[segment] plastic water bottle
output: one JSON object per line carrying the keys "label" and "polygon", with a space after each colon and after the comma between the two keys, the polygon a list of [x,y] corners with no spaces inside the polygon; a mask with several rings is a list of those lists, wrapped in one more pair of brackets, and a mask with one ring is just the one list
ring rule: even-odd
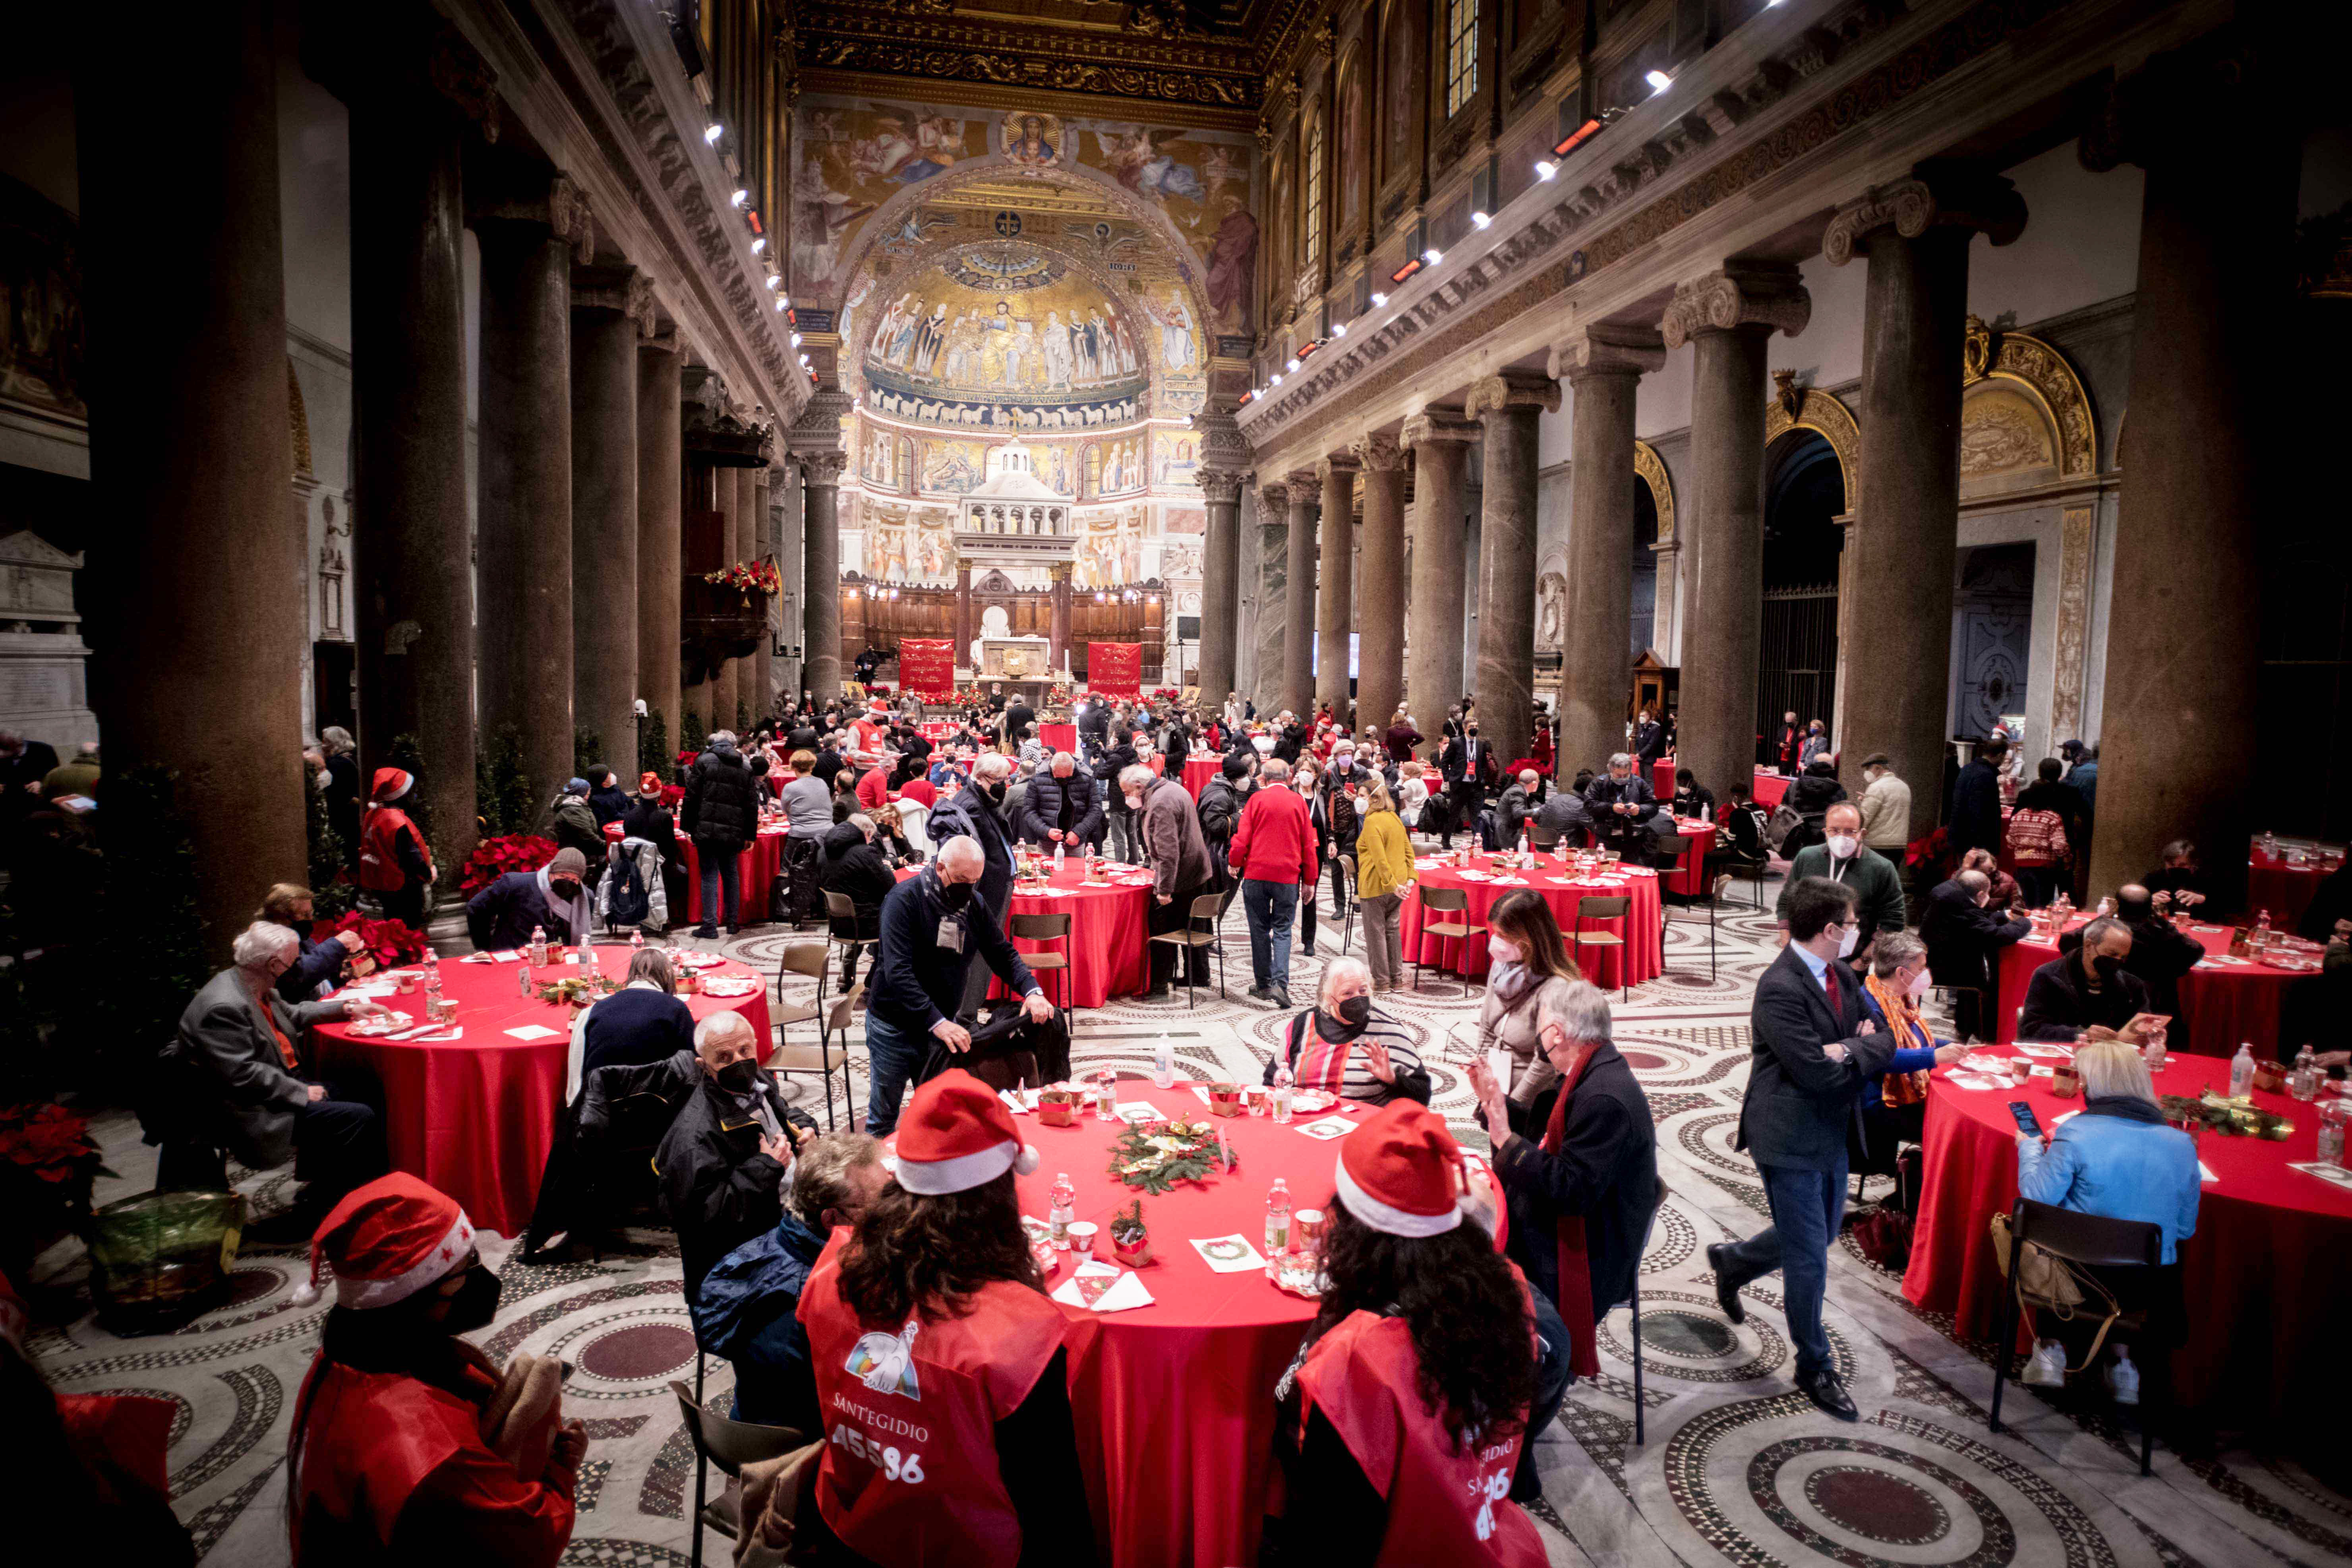
{"label": "plastic water bottle", "polygon": [[2294,1061],[2289,1087],[2291,1097],[2300,1101],[2311,1101],[2317,1098],[2322,1073],[2315,1064],[2315,1053],[2310,1044],[2306,1042],[2299,1050]]}
{"label": "plastic water bottle", "polygon": [[435,964],[426,968],[424,984],[428,1019],[437,1020],[440,1016],[443,996],[442,979],[438,966]]}
{"label": "plastic water bottle", "polygon": [[1054,879],[1059,881],[1064,867],[1066,842],[1056,840],[1054,856]]}
{"label": "plastic water bottle", "polygon": [[1168,1036],[1164,1034],[1159,1037],[1154,1050],[1153,1081],[1155,1088],[1165,1089],[1172,1088],[1174,1083],[1174,1063],[1172,1044]]}
{"label": "plastic water bottle", "polygon": [[1276,1178],[1270,1190],[1267,1201],[1264,1252],[1272,1259],[1288,1252],[1291,1234],[1291,1200],[1286,1179]]}
{"label": "plastic water bottle", "polygon": [[1074,1216],[1076,1192],[1072,1180],[1066,1173],[1057,1174],[1052,1189],[1049,1216],[1053,1246],[1057,1250],[1069,1250],[1068,1227]]}
{"label": "plastic water bottle", "polygon": [[1098,1118],[1106,1121],[1117,1120],[1115,1110],[1116,1100],[1116,1076],[1112,1070],[1107,1068],[1097,1073],[1095,1079]]}
{"label": "plastic water bottle", "polygon": [[2139,1401],[2140,1374],[2129,1358],[2126,1348],[2119,1343],[2116,1348],[2116,1359],[2106,1371],[2106,1381],[2115,1403],[2121,1405],[2137,1405]]}
{"label": "plastic water bottle", "polygon": [[2272,944],[2273,933],[2270,912],[2265,909],[2259,910],[2251,942],[2256,952],[2266,952]]}
{"label": "plastic water bottle", "polygon": [[2273,831],[2266,829],[2262,837],[2261,846],[2263,855],[2265,860],[2274,860],[2277,857],[2277,842]]}
{"label": "plastic water bottle", "polygon": [[2231,1060],[2230,1073],[2230,1097],[2235,1100],[2250,1098],[2256,1065],[2251,1052],[2250,1043],[2242,1043]]}
{"label": "plastic water bottle", "polygon": [[535,926],[532,931],[529,951],[529,961],[532,968],[545,967],[548,962],[548,942],[543,926]]}
{"label": "plastic water bottle", "polygon": [[1278,1123],[1286,1123],[1292,1120],[1293,1076],[1286,1065],[1276,1065],[1273,1083],[1273,1121]]}

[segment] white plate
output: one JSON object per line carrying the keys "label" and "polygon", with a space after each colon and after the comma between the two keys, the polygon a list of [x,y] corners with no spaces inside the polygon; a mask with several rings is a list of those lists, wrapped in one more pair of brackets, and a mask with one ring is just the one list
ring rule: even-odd
{"label": "white plate", "polygon": [[1314,1115],[1330,1109],[1338,1103],[1338,1097],[1319,1089],[1296,1092],[1293,1099],[1293,1114]]}

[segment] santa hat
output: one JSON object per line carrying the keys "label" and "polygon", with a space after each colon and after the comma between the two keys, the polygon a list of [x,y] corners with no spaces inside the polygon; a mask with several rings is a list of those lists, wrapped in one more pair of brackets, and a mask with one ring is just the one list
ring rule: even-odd
{"label": "santa hat", "polygon": [[402,797],[412,788],[415,781],[412,773],[396,767],[386,766],[377,770],[373,778],[372,799],[378,804],[385,804]]}
{"label": "santa hat", "polygon": [[412,1175],[395,1172],[352,1190],[326,1217],[312,1238],[310,1276],[291,1295],[295,1306],[308,1306],[320,1300],[322,1260],[333,1268],[338,1306],[373,1310],[394,1304],[463,1268],[475,1245],[475,1226],[454,1199]]}
{"label": "santa hat", "polygon": [[950,1068],[916,1089],[897,1134],[897,1180],[905,1190],[923,1195],[944,1195],[978,1187],[1011,1170],[1025,1175],[1038,1168],[1039,1151],[1021,1142],[1010,1111],[995,1091],[961,1068]]}
{"label": "santa hat", "polygon": [[1335,1165],[1337,1197],[1356,1219],[1384,1234],[1427,1238],[1454,1229],[1463,1218],[1459,1197],[1468,1189],[1461,1152],[1442,1117],[1417,1101],[1399,1099],[1371,1116],[1343,1143]]}

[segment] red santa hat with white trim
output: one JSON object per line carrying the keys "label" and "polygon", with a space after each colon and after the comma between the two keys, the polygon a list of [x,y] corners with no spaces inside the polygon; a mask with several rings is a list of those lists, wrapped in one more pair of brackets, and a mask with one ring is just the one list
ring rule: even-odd
{"label": "red santa hat with white trim", "polygon": [[475,1227],[457,1201],[411,1174],[394,1173],[354,1189],[331,1212],[313,1236],[310,1277],[292,1293],[295,1306],[310,1306],[320,1297],[321,1261],[333,1267],[337,1305],[362,1310],[392,1306],[464,1268],[475,1247]]}
{"label": "red santa hat with white trim", "polygon": [[372,801],[377,804],[387,804],[406,795],[415,783],[412,773],[396,767],[386,766],[377,769],[373,781]]}
{"label": "red santa hat with white trim", "polygon": [[1409,1237],[1432,1237],[1455,1228],[1465,1215],[1462,1201],[1468,1190],[1462,1152],[1442,1117],[1416,1100],[1398,1100],[1379,1110],[1343,1141],[1334,1167],[1338,1200],[1356,1219],[1382,1233]]}
{"label": "red santa hat with white trim", "polygon": [[1024,1175],[1038,1168],[1039,1152],[1021,1141],[1011,1113],[996,1092],[967,1071],[954,1068],[925,1082],[914,1091],[896,1137],[897,1180],[905,1190],[923,1195],[946,1195],[982,1185],[1010,1170]]}

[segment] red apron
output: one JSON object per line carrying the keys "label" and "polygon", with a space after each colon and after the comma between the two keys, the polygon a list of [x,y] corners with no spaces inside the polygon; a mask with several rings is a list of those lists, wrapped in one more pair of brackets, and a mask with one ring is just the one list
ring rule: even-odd
{"label": "red apron", "polygon": [[406,814],[396,807],[372,805],[367,811],[361,833],[358,881],[362,889],[373,891],[400,891],[407,881],[400,867],[396,847],[399,835],[404,832],[412,836],[427,866],[431,865],[430,850]]}
{"label": "red apron", "polygon": [[1044,1294],[1012,1282],[992,1282],[973,1297],[966,1317],[870,1327],[860,1322],[839,1293],[839,1259],[853,1233],[835,1231],[801,1294],[798,1314],[807,1331],[826,1442],[817,1482],[817,1503],[827,1524],[848,1548],[877,1563],[1009,1568],[1022,1556],[1022,1534],[1000,1472],[993,1426],[1020,1406],[1063,1344],[1067,1321]]}
{"label": "red apron", "polygon": [[1492,1564],[1498,1568],[1539,1568],[1548,1561],[1538,1530],[1508,1496],[1524,1437],[1471,1442],[1456,1453],[1441,1421],[1425,1405],[1418,1388],[1418,1363],[1405,1321],[1358,1310],[1315,1343],[1297,1373],[1302,1426],[1311,1411],[1321,1411],[1389,1508],[1388,1525],[1376,1568],[1413,1568],[1428,1564]]}

